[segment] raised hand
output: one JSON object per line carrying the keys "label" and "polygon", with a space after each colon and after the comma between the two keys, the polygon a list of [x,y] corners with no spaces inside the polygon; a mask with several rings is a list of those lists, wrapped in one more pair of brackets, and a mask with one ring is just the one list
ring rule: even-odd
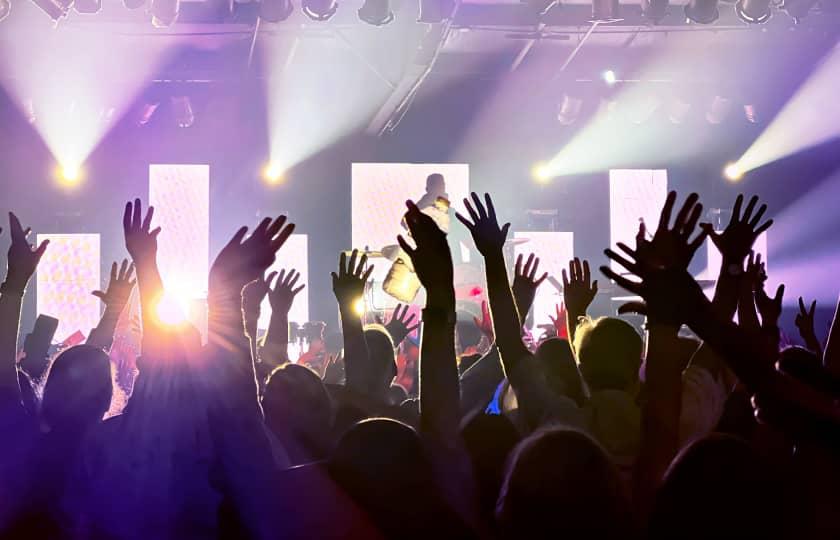
{"label": "raised hand", "polygon": [[524,320],[525,316],[532,306],[538,287],[548,278],[548,272],[543,273],[538,279],[536,275],[539,267],[540,259],[533,254],[530,254],[523,267],[523,257],[521,254],[516,258],[514,281],[513,279],[512,290],[519,312],[520,318]]}
{"label": "raised hand", "polygon": [[565,305],[568,312],[576,317],[584,316],[589,306],[596,296],[598,289],[598,284],[597,280],[591,282],[591,275],[589,263],[585,260],[581,262],[580,258],[574,258],[569,264],[568,274],[565,268],[562,272],[563,293]]}
{"label": "raised hand", "polygon": [[124,237],[127,250],[135,262],[155,258],[157,251],[157,237],[161,230],[160,226],[151,231],[151,224],[154,214],[154,207],[149,207],[144,217],[142,213],[142,204],[139,197],[132,202],[126,202],[123,219]]}
{"label": "raised hand", "polygon": [[278,272],[272,272],[267,275],[247,284],[242,291],[243,301],[243,309],[246,313],[251,313],[258,314],[263,300],[270,291],[271,283]]}
{"label": "raised hand", "polygon": [[277,252],[293,233],[295,225],[288,223],[286,216],[280,216],[275,219],[264,218],[246,240],[247,227],[241,227],[218,255],[210,271],[210,283],[225,283],[240,290],[247,284],[260,279],[266,270],[274,263]]}
{"label": "raised hand", "polygon": [[375,317],[378,323],[383,325],[391,336],[395,346],[399,346],[406,337],[420,326],[419,323],[415,324],[416,316],[415,314],[408,315],[409,305],[398,304],[395,308],[389,322],[385,325],[379,316]]}
{"label": "raised hand", "polygon": [[113,262],[111,267],[109,283],[106,291],[97,290],[92,292],[92,295],[100,299],[105,304],[106,309],[110,309],[116,312],[122,312],[130,297],[134,286],[136,282],[134,278],[134,263],[129,264],[128,260],[124,259],[118,269],[117,263]]}
{"label": "raised hand", "polygon": [[345,253],[341,252],[338,273],[331,272],[333,291],[339,304],[342,309],[352,311],[352,304],[363,296],[367,282],[373,270],[373,265],[367,266],[367,255],[363,254],[359,259],[357,249],[353,249],[349,262]]}
{"label": "raised hand", "polygon": [[481,312],[482,314],[481,318],[473,317],[473,320],[476,325],[491,343],[494,338],[493,324],[488,303],[485,301],[481,301]]}
{"label": "raised hand", "polygon": [[478,251],[485,257],[501,251],[504,245],[511,223],[507,223],[500,227],[498,223],[494,206],[490,194],[485,194],[485,201],[483,205],[477,193],[471,193],[472,203],[465,197],[464,204],[470,216],[470,220],[456,212],[456,217],[470,232]]}
{"label": "raised hand", "polygon": [[295,287],[300,277],[300,273],[293,269],[287,271],[284,269],[279,272],[274,288],[268,292],[269,300],[272,310],[288,314],[291,309],[295,296],[304,289],[305,284]]}
{"label": "raised hand", "polygon": [[554,335],[562,339],[568,339],[568,335],[566,323],[567,315],[565,304],[555,304],[555,315],[553,316],[549,314],[549,318],[552,324],[554,331]]}
{"label": "raised hand", "polygon": [[445,233],[440,229],[431,217],[421,212],[413,202],[406,201],[408,210],[405,216],[406,223],[416,245],[413,249],[402,235],[397,238],[399,245],[409,256],[419,279],[431,297],[439,292],[445,293],[448,297],[451,290],[452,300],[454,304],[454,273],[451,253],[447,242]]}
{"label": "raised hand", "polygon": [[784,284],[778,286],[774,297],[770,298],[767,294],[763,285],[757,288],[755,292],[755,300],[758,311],[761,316],[763,328],[778,328],[778,321],[782,312],[782,304],[785,287]]}
{"label": "raised hand", "polygon": [[9,214],[11,241],[7,259],[7,273],[4,285],[20,292],[24,290],[29,280],[34,273],[50,241],[45,240],[36,248],[28,243],[27,239],[30,229],[24,230],[15,214],[10,212]]}
{"label": "raised hand", "polygon": [[767,204],[762,204],[754,214],[753,212],[759,200],[757,196],[753,196],[748,203],[742,215],[741,210],[744,201],[744,197],[741,193],[736,199],[729,224],[722,233],[717,233],[712,225],[708,223],[702,224],[703,229],[708,233],[712,241],[721,253],[725,261],[736,264],[743,261],[751,250],[756,239],[774,223],[772,219],[761,224],[761,220],[767,209]]}
{"label": "raised hand", "polygon": [[669,196],[661,214],[658,228],[653,241],[643,243],[634,250],[621,243],[617,246],[633,259],[629,260],[608,248],[605,252],[607,256],[641,279],[641,282],[635,282],[623,277],[608,267],[602,266],[601,271],[620,286],[644,298],[645,304],[631,303],[621,307],[620,312],[636,311],[647,315],[656,322],[677,325],[685,322],[686,310],[696,303],[704,300],[702,290],[686,270],[692,256],[702,242],[702,235],[691,241],[702,206],[698,212],[697,196],[693,194],[689,196],[677,216],[674,226],[669,228],[671,213],[676,196],[673,191]]}
{"label": "raised hand", "polygon": [[[671,216],[677,195],[675,191],[671,191],[668,195],[660,217],[659,223],[652,239],[647,241],[645,225],[642,221],[636,237],[636,251],[640,253],[642,257],[663,266],[687,268],[694,255],[705,239],[705,233],[698,235],[693,241],[689,239],[696,227],[703,209],[702,205],[698,203],[699,197],[696,193],[691,193],[678,213],[673,227],[669,228]],[[619,248],[626,252],[624,244],[618,244]]]}
{"label": "raised hand", "polygon": [[816,299],[812,302],[809,309],[806,308],[803,298],[799,297],[798,303],[799,307],[799,312],[796,316],[795,323],[803,340],[808,348],[812,350],[821,357],[822,355],[821,346],[815,332],[815,327],[814,318],[816,306]]}

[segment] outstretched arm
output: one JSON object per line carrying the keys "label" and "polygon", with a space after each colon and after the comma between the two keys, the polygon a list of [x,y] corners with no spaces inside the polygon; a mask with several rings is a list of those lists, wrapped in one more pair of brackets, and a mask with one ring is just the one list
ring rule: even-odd
{"label": "outstretched arm", "polygon": [[579,320],[587,315],[587,309],[594,299],[598,289],[598,280],[591,281],[589,261],[581,261],[578,257],[569,262],[569,271],[563,270],[562,275],[564,300],[566,308],[566,332],[570,345],[574,348],[574,339]]}
{"label": "outstretched arm", "polygon": [[528,257],[523,267],[523,257],[521,254],[517,257],[514,270],[514,279],[511,287],[515,303],[520,319],[520,327],[525,324],[528,315],[534,302],[537,290],[542,283],[549,277],[547,271],[537,278],[537,274],[541,260],[532,253]]}
{"label": "outstretched arm", "polygon": [[399,347],[408,335],[420,326],[419,322],[415,324],[416,314],[408,314],[409,305],[397,304],[392,314],[390,321],[386,324],[377,315],[376,319],[377,323],[383,325],[392,338],[395,348]]}
{"label": "outstretched arm", "polygon": [[725,230],[721,233],[716,232],[711,224],[705,222],[702,226],[722,255],[721,267],[713,300],[713,305],[718,316],[724,319],[731,319],[736,311],[738,299],[738,280],[743,272],[744,263],[756,239],[773,224],[773,219],[760,224],[762,218],[767,209],[766,204],[762,204],[753,215],[758,200],[757,196],[752,197],[742,215],[741,211],[744,199],[744,195],[738,195],[734,204],[730,220]]}
{"label": "outstretched arm", "polygon": [[129,264],[128,260],[124,259],[118,271],[117,262],[112,263],[109,283],[106,291],[95,291],[91,294],[101,299],[105,305],[105,309],[97,327],[92,330],[87,340],[87,344],[106,350],[110,350],[119,319],[127,304],[135,283],[133,278],[134,270],[134,263]]}
{"label": "outstretched arm", "polygon": [[249,340],[251,355],[255,362],[259,359],[258,342],[258,326],[261,313],[261,305],[263,300],[269,291],[271,281],[277,273],[273,272],[265,277],[261,277],[245,286],[242,293],[242,309],[244,320],[246,334]]}
{"label": "outstretched arm", "polygon": [[0,397],[4,403],[20,403],[20,390],[16,365],[17,347],[22,301],[27,285],[48,245],[48,241],[42,242],[36,249],[27,242],[28,229],[24,230],[14,213],[9,213],[11,244],[8,253],[6,277],[0,288]]}
{"label": "outstretched arm", "polygon": [[356,303],[362,301],[366,284],[373,270],[373,265],[367,267],[367,254],[358,259],[358,250],[353,249],[349,262],[344,251],[340,256],[338,273],[332,273],[333,290],[338,302],[344,342],[344,353],[346,380],[346,386],[355,392],[364,395],[370,394],[375,384],[369,375],[375,370],[369,369],[370,361],[368,348],[365,339],[361,315],[356,310]]}
{"label": "outstretched arm", "polygon": [[809,309],[806,309],[803,298],[800,296],[798,302],[800,311],[796,316],[795,323],[804,342],[806,347],[817,355],[821,360],[823,357],[822,345],[816,335],[814,322],[814,318],[816,306],[816,299],[812,302]]}
{"label": "outstretched arm", "polygon": [[289,315],[295,296],[305,288],[304,284],[297,286],[300,273],[291,268],[287,274],[286,270],[281,270],[277,279],[274,289],[269,291],[269,300],[272,311],[268,330],[265,339],[261,361],[271,365],[280,365],[289,361],[288,354],[289,330]]}
{"label": "outstretched arm", "polygon": [[445,233],[439,229],[432,218],[422,212],[409,200],[406,222],[416,245],[413,249],[403,237],[398,237],[399,244],[410,257],[419,278],[427,293],[426,306],[423,312],[423,324],[420,359],[420,393],[421,431],[451,445],[459,437],[460,397],[459,380],[455,352],[455,300],[453,263]]}

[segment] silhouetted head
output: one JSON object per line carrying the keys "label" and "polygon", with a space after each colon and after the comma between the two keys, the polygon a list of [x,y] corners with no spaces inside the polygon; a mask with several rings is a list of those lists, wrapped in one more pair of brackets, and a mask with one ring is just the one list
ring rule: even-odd
{"label": "silhouetted head", "polygon": [[629,323],[617,318],[604,317],[594,320],[586,320],[578,326],[575,336],[575,344],[581,373],[589,388],[594,391],[611,389],[615,390],[634,391],[639,379],[639,369],[641,365],[642,341],[640,335]]}
{"label": "silhouetted head", "polygon": [[439,173],[433,173],[427,177],[426,182],[426,189],[427,193],[438,196],[444,195],[446,191],[445,182],[443,175]]}
{"label": "silhouetted head", "polygon": [[330,475],[366,512],[386,538],[429,538],[430,533],[442,537],[464,537],[458,520],[441,502],[433,480],[432,467],[424,452],[419,436],[411,427],[395,420],[376,418],[362,421],[350,428],[342,437],[333,452],[329,465]]}
{"label": "silhouetted head", "polygon": [[100,422],[110,406],[113,390],[110,358],[103,350],[87,345],[79,345],[67,349],[56,358],[50,367],[43,393],[42,408],[42,417],[51,428],[56,430],[81,429]]}
{"label": "silhouetted head", "polygon": [[497,506],[497,519],[506,538],[633,538],[633,529],[629,504],[618,472],[604,450],[589,436],[571,429],[557,428],[538,432],[521,442],[514,452],[500,494]]}
{"label": "silhouetted head", "polygon": [[567,396],[581,406],[585,399],[581,377],[570,345],[565,339],[551,338],[542,342],[537,349],[536,356],[550,386],[557,394]]}
{"label": "silhouetted head", "polygon": [[333,422],[333,412],[331,400],[320,378],[309,368],[294,364],[286,364],[275,369],[269,376],[262,399],[266,425],[271,429],[286,446],[293,445],[297,447],[287,449],[295,462],[296,455],[304,462],[323,458],[327,449],[330,430]]}
{"label": "silhouetted head", "polygon": [[778,363],[779,370],[823,392],[830,394],[837,394],[840,389],[840,380],[825,370],[820,359],[814,352],[799,346],[790,346],[781,351]]}
{"label": "silhouetted head", "polygon": [[371,363],[368,375],[376,395],[385,399],[392,383],[397,374],[393,339],[382,325],[369,325],[365,327],[364,334]]}
{"label": "silhouetted head", "polygon": [[650,538],[709,538],[725,536],[729,538],[779,538],[783,525],[783,494],[778,472],[767,466],[761,457],[743,440],[726,435],[713,435],[688,445],[672,463],[657,495],[650,521]]}
{"label": "silhouetted head", "polygon": [[479,502],[481,513],[492,521],[499,492],[504,475],[507,457],[520,440],[520,435],[511,421],[505,415],[493,415],[478,413],[463,428],[461,434],[471,460],[474,476],[478,489]]}
{"label": "silhouetted head", "polygon": [[466,350],[479,344],[483,335],[480,328],[474,322],[472,314],[465,311],[459,311],[457,314],[456,330],[457,352],[459,356]]}

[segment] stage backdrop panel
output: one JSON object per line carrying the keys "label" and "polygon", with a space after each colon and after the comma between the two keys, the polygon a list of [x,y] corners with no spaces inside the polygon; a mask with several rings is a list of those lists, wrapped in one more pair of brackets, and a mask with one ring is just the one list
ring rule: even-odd
{"label": "stage backdrop panel", "polygon": [[[514,232],[514,238],[528,240],[528,242],[514,246],[515,255],[523,254],[523,266],[531,252],[541,259],[538,271],[537,278],[545,272],[562,282],[561,271],[568,267],[568,263],[574,256],[573,232]],[[549,315],[554,315],[556,305],[562,301],[562,297],[547,279],[538,289],[533,306],[533,325],[550,324]]]}
{"label": "stage backdrop panel", "polygon": [[162,231],[158,239],[158,262],[164,283],[168,292],[185,301],[206,298],[209,264],[209,165],[177,165],[152,164],[149,168],[149,205],[155,207],[153,227],[161,226]]}
{"label": "stage backdrop panel", "polygon": [[[621,170],[610,170],[610,242],[613,247],[620,241],[631,247],[635,247],[635,238],[638,231],[640,220],[644,222],[649,234],[653,234],[658,224],[660,212],[667,197],[667,170],[634,170],[625,169]],[[626,273],[625,269],[611,260],[611,267],[617,272]]]}
{"label": "stage backdrop panel", "polygon": [[[711,240],[706,240],[707,268],[697,277],[700,279],[716,281],[717,280],[722,262],[722,258],[720,252]],[[761,254],[761,259],[768,271],[769,271],[767,240],[767,231],[758,236],[753,246],[753,251],[757,254]],[[719,234],[723,231],[717,231]]]}
{"label": "stage backdrop panel", "polygon": [[406,210],[405,203],[406,199],[417,200],[425,193],[426,176],[437,172],[444,176],[448,195],[452,207],[460,211],[463,207],[462,201],[469,193],[469,166],[465,164],[420,164],[398,163],[352,163],[352,245],[359,249],[369,246],[371,250],[378,250],[385,246],[396,244],[396,236],[404,232],[400,222]]}
{"label": "stage backdrop panel", "polygon": [[86,335],[98,324],[100,316],[100,300],[90,294],[95,290],[103,289],[108,285],[100,282],[100,234],[37,234],[37,244],[49,239],[50,243],[38,266],[37,275],[37,313],[47,315],[60,319],[55,336],[55,342],[61,342],[78,330]]}
{"label": "stage backdrop panel", "polygon": [[[301,324],[309,322],[309,309],[308,248],[308,234],[293,234],[279,251],[275,262],[268,271],[268,273],[284,269],[288,272],[291,268],[301,273],[296,286],[305,285],[307,286],[296,296],[289,315],[289,321]],[[261,306],[261,311],[258,326],[260,330],[267,330],[270,321],[271,311],[270,303],[266,297]]]}

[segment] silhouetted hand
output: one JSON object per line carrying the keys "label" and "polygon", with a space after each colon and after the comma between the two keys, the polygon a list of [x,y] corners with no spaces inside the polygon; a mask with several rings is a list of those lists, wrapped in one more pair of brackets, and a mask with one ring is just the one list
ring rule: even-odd
{"label": "silhouetted hand", "polygon": [[473,321],[483,334],[487,337],[490,342],[492,342],[494,338],[493,324],[488,303],[487,301],[481,301],[481,310],[482,314],[481,318],[473,317]]}
{"label": "silhouetted hand", "polygon": [[705,222],[702,226],[722,255],[724,260],[736,262],[743,261],[751,250],[756,239],[773,224],[773,220],[768,220],[759,225],[763,216],[767,209],[766,204],[762,204],[755,214],[752,214],[759,199],[756,195],[752,197],[742,215],[741,208],[743,204],[744,197],[741,193],[736,199],[729,224],[722,233],[717,233],[712,225]]}
{"label": "silhouetted hand", "polygon": [[437,225],[431,217],[421,212],[413,202],[406,201],[408,210],[405,216],[406,224],[417,247],[412,248],[404,237],[398,236],[397,240],[402,249],[408,254],[414,267],[421,284],[426,288],[427,292],[448,291],[454,287],[454,273],[451,253],[446,239],[446,235]]}
{"label": "silhouetted hand", "polygon": [[255,314],[259,313],[262,302],[270,290],[270,286],[271,282],[277,274],[277,272],[272,272],[267,275],[247,284],[242,291],[243,297],[243,310],[247,313]]}
{"label": "silhouetted hand", "polygon": [[[706,232],[699,234],[693,241],[689,240],[696,227],[703,209],[702,205],[698,203],[699,197],[696,193],[690,194],[677,215],[673,229],[669,227],[672,213],[677,195],[675,191],[670,191],[660,216],[660,221],[652,239],[647,241],[645,224],[641,222],[636,238],[636,250],[645,258],[663,266],[688,268],[689,264],[696,252],[705,240]],[[618,245],[623,250],[623,244]]]}
{"label": "silhouetted hand", "polygon": [[123,259],[118,271],[117,262],[112,263],[109,282],[106,291],[97,290],[92,292],[92,295],[97,297],[105,304],[106,308],[118,312],[122,312],[130,297],[131,293],[136,281],[133,277],[135,267],[133,262],[130,265],[128,259]]}
{"label": "silhouetted hand", "polygon": [[277,251],[282,247],[294,230],[295,225],[288,223],[286,216],[280,216],[275,219],[265,218],[246,239],[247,227],[243,227],[238,230],[230,241],[221,251],[214,262],[210,272],[210,283],[223,283],[232,287],[237,287],[239,291],[247,284],[260,279],[268,268],[274,263]]}
{"label": "silhouetted hand", "polygon": [[774,328],[778,327],[778,321],[782,312],[782,304],[785,287],[783,283],[778,287],[774,297],[770,298],[767,294],[763,285],[756,289],[755,298],[756,306],[762,319],[762,326],[766,328]]}
{"label": "silhouetted hand", "polygon": [[23,291],[31,277],[34,273],[50,241],[45,240],[36,248],[28,242],[27,237],[30,232],[28,228],[24,230],[15,214],[9,213],[11,243],[8,253],[6,283],[17,290]]}
{"label": "silhouetted hand", "polygon": [[664,324],[679,325],[685,321],[687,311],[705,299],[699,286],[686,270],[692,256],[702,242],[703,234],[694,240],[690,239],[696,227],[700,212],[696,194],[689,196],[678,214],[673,227],[669,228],[671,212],[677,195],[673,191],[669,195],[660,217],[659,226],[652,242],[644,241],[634,250],[621,243],[617,246],[633,259],[627,259],[610,249],[604,251],[607,256],[640,278],[642,282],[633,282],[603,265],[600,270],[622,287],[644,299],[646,303],[633,302],[626,304],[619,309],[620,313],[635,312],[647,315],[652,321]]}
{"label": "silhouetted hand", "polygon": [[809,309],[806,308],[803,298],[800,296],[798,301],[799,307],[799,312],[796,316],[795,323],[803,340],[809,348],[817,348],[814,352],[821,353],[818,339],[815,332],[814,322],[814,318],[816,306],[816,299],[812,302]]}
{"label": "silhouetted hand", "polygon": [[548,272],[543,273],[537,280],[536,275],[538,270],[540,259],[533,254],[530,254],[523,267],[522,263],[523,257],[521,254],[516,258],[514,279],[512,286],[512,291],[518,307],[524,313],[520,313],[520,317],[524,318],[527,312],[532,305],[538,288],[548,277]]}
{"label": "silhouetted hand", "polygon": [[145,218],[142,214],[142,204],[139,197],[132,202],[126,202],[123,219],[124,237],[127,250],[135,262],[154,259],[157,252],[157,237],[161,230],[160,226],[150,231],[152,218],[154,214],[154,207],[148,207]]}
{"label": "silhouetted hand", "polygon": [[583,262],[578,258],[574,258],[569,264],[569,271],[563,270],[562,275],[564,302],[568,312],[577,316],[583,316],[594,299],[598,290],[598,284],[597,280],[591,282],[591,275],[588,261],[584,260]]}
{"label": "silhouetted hand", "polygon": [[419,324],[413,324],[416,318],[415,314],[408,315],[409,305],[398,304],[395,308],[389,322],[385,325],[379,316],[374,317],[377,323],[383,325],[391,336],[395,346],[399,346],[406,337],[420,326]]}
{"label": "silhouetted hand", "polygon": [[464,198],[464,204],[470,216],[470,220],[456,212],[456,217],[470,232],[478,251],[485,257],[501,252],[503,248],[510,226],[509,222],[500,227],[498,223],[494,206],[490,194],[485,194],[485,205],[476,193],[471,193],[472,204],[469,199]]}
{"label": "silhouetted hand", "polygon": [[367,257],[365,253],[358,259],[358,250],[354,249],[349,260],[343,251],[340,256],[338,273],[331,273],[332,279],[333,291],[340,306],[344,309],[352,309],[353,303],[363,297],[366,284],[373,270],[373,265],[367,266]]}
{"label": "silhouetted hand", "polygon": [[283,268],[277,278],[274,289],[268,293],[270,305],[273,311],[288,314],[291,309],[295,297],[300,291],[304,289],[305,284],[295,287],[301,274],[292,268],[287,272]]}

